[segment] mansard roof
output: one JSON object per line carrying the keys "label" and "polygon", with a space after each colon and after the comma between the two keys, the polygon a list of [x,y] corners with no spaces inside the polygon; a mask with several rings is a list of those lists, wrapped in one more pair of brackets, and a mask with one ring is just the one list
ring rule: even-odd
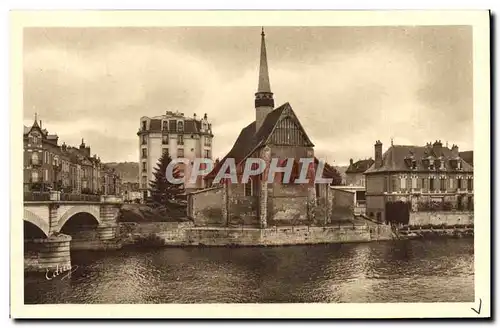
{"label": "mansard roof", "polygon": [[[473,167],[465,161],[458,155],[455,156],[449,148],[444,146],[437,148],[430,146],[395,145],[392,145],[383,155],[381,167],[375,169],[375,164],[372,164],[365,174],[381,172],[404,172],[425,171],[429,171],[424,162],[425,159],[432,158],[436,160],[443,159],[446,171],[452,171],[456,170],[452,166],[450,160],[454,159],[460,161],[462,169],[460,172],[473,172]],[[407,163],[407,159],[415,160],[416,168],[412,169]]]}
{"label": "mansard roof", "polygon": [[473,166],[473,151],[462,151],[464,152],[460,152],[459,155],[461,158],[469,164]]}

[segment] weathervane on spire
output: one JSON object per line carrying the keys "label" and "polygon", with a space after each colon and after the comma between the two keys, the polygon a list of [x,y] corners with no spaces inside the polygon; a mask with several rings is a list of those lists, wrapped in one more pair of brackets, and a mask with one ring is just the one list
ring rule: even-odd
{"label": "weathervane on spire", "polygon": [[35,121],[37,121],[37,112],[35,112]]}
{"label": "weathervane on spire", "polygon": [[262,29],[261,36],[265,36],[264,29],[264,27],[262,27]]}

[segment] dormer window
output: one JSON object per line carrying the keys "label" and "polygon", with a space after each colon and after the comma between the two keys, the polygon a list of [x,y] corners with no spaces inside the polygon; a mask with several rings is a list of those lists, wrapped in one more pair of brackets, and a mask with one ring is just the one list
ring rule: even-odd
{"label": "dormer window", "polygon": [[458,160],[457,163],[457,169],[460,170],[462,169],[462,164],[460,160]]}
{"label": "dormer window", "polygon": [[433,159],[429,159],[429,170],[434,170],[435,166],[434,168],[434,161]]}
{"label": "dormer window", "polygon": [[411,167],[414,171],[417,167],[417,163],[416,160],[412,160],[411,165]]}
{"label": "dormer window", "polygon": [[177,124],[177,130],[180,132],[184,131],[184,125],[182,121],[179,121]]}

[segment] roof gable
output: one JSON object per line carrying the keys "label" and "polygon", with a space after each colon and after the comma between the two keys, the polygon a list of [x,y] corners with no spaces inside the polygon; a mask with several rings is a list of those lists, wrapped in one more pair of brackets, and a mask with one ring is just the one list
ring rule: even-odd
{"label": "roof gable", "polygon": [[375,161],[371,158],[363,160],[358,160],[357,162],[350,164],[347,170],[346,169],[346,174],[358,173],[362,173],[369,169],[373,164],[374,162]]}
{"label": "roof gable", "polygon": [[236,163],[237,164],[248,157],[261,147],[267,144],[271,135],[280,119],[287,117],[293,118],[305,137],[307,144],[313,147],[302,126],[298,120],[289,103],[287,102],[269,113],[264,120],[261,126],[257,132],[255,132],[256,126],[255,121],[251,123],[241,130],[241,131],[233,146],[226,156],[217,164],[215,166],[211,173],[206,176],[209,177],[213,177],[223,164],[227,158],[234,158]]}
{"label": "roof gable", "polygon": [[282,107],[281,111],[276,119],[269,122],[272,126],[272,128],[264,142],[266,144],[284,144],[300,146],[314,147],[314,144],[312,143],[289,103],[287,101]]}

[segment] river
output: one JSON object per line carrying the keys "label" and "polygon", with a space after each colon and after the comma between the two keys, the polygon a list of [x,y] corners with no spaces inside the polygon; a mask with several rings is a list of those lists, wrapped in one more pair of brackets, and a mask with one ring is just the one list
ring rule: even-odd
{"label": "river", "polygon": [[45,275],[32,273],[25,275],[25,303],[202,303],[235,302],[241,303],[332,302],[474,302],[474,249],[473,238],[458,239],[415,240],[305,246],[231,248],[214,247],[196,248],[165,248],[150,250],[126,250],[95,252],[78,251],[72,253],[73,272],[68,276],[62,274],[48,280]]}

